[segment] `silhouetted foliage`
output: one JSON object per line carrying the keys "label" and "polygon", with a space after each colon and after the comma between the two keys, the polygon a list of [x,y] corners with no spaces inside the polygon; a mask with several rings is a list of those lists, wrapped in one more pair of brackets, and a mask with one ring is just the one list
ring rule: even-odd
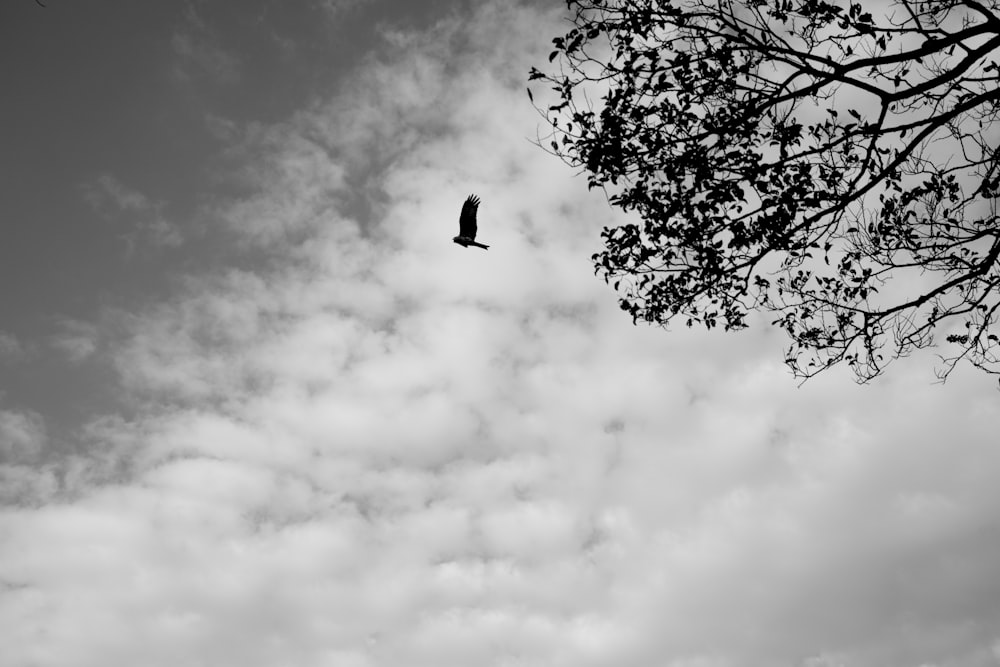
{"label": "silhouetted foliage", "polygon": [[529,79],[551,84],[555,103],[541,108],[553,130],[543,145],[588,175],[590,187],[604,187],[612,204],[640,219],[603,230],[604,250],[594,255],[595,269],[619,291],[621,306],[636,320],[665,324],[678,317],[688,325],[743,329],[750,311],[765,311],[793,340],[785,360],[800,378],[846,360],[862,383],[882,373],[889,361],[944,337],[948,352],[938,373],[943,380],[962,358],[989,372],[1000,372],[997,331],[1000,236],[995,197],[1000,196],[997,49],[1000,45],[998,3],[940,0],[865,6],[813,0],[568,0],[574,27],[555,41],[547,73],[533,68]]}

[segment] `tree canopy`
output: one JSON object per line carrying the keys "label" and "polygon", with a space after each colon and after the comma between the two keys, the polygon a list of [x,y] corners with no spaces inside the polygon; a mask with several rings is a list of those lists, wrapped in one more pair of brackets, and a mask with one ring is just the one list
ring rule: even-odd
{"label": "tree canopy", "polygon": [[549,100],[539,106],[552,132],[541,144],[587,174],[589,186],[604,188],[611,204],[625,212],[622,223],[603,229],[604,250],[594,255],[595,270],[618,291],[621,306],[636,320],[665,325],[672,321],[735,330],[747,327],[749,313],[763,310],[792,340],[784,361],[803,379],[844,361],[862,382],[880,375],[892,360],[920,348],[939,345],[942,380],[963,359],[988,372],[1000,373],[997,327],[1000,243],[998,139],[1000,18],[996,4],[965,0],[848,4],[815,0],[567,0],[573,27],[557,38],[547,66],[532,69],[528,79],[545,84]]}

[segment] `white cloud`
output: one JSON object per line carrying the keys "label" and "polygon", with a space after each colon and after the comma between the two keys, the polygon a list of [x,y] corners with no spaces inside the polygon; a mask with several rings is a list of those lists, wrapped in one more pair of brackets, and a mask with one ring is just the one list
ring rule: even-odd
{"label": "white cloud", "polygon": [[342,18],[345,13],[358,7],[364,4],[371,4],[371,0],[319,0],[319,5],[321,8],[331,20],[338,20]]}
{"label": "white cloud", "polygon": [[186,4],[184,15],[185,23],[175,31],[171,39],[171,45],[174,55],[173,75],[181,82],[189,82],[194,79],[204,77],[215,83],[234,84],[240,81],[242,64],[241,59],[234,53],[223,47],[218,37],[198,12],[198,2]]}
{"label": "white cloud", "polygon": [[[102,442],[107,461],[78,473],[72,493],[42,507],[9,508],[0,514],[0,573],[19,587],[0,597],[0,619],[14,663],[92,665],[459,665],[986,665],[995,651],[1000,577],[995,394],[979,376],[957,375],[946,388],[927,384],[923,359],[904,360],[893,377],[860,389],[834,372],[798,389],[779,363],[781,340],[767,329],[734,335],[633,328],[586,261],[611,213],[602,200],[528,142],[536,121],[523,96],[523,73],[560,28],[556,15],[498,2],[481,5],[469,23],[453,17],[421,35],[398,35],[336,98],[277,127],[247,133],[255,194],[218,209],[240,243],[267,258],[253,269],[229,267],[188,279],[184,292],[116,322],[130,335],[108,342],[138,416],[95,422],[87,437]],[[481,232],[491,251],[467,252],[451,243],[461,201],[470,191],[482,195]]]}
{"label": "white cloud", "polygon": [[109,219],[127,218],[131,227],[122,237],[125,242],[128,256],[133,255],[140,246],[149,247],[175,247],[183,244],[183,236],[179,227],[164,216],[165,203],[151,199],[145,194],[126,185],[111,173],[102,173],[83,186],[84,199],[96,210]]}
{"label": "white cloud", "polygon": [[45,432],[44,421],[41,416],[32,412],[5,410],[0,410],[0,463],[9,461],[20,462],[33,459],[37,456],[45,441]]}
{"label": "white cloud", "polygon": [[93,356],[98,350],[100,332],[95,324],[73,319],[64,319],[59,322],[59,332],[53,335],[50,341],[51,346],[62,354],[70,361],[75,364],[79,364]]}
{"label": "white cloud", "polygon": [[123,184],[120,180],[110,173],[102,173],[84,187],[84,192],[88,201],[97,208],[109,206],[122,211],[134,211],[145,212],[154,207],[154,203],[144,194]]}
{"label": "white cloud", "polygon": [[[36,413],[23,410],[0,409],[0,504],[29,504],[39,497],[50,497],[54,491],[55,481],[52,476],[38,466],[48,439],[44,419]],[[0,567],[0,591],[6,580]]]}
{"label": "white cloud", "polygon": [[241,64],[237,57],[221,48],[221,46],[204,36],[189,32],[179,31],[173,35],[171,44],[178,61],[174,71],[179,80],[186,81],[192,78],[196,73],[206,75],[217,82],[231,84],[238,82],[241,77],[240,72]]}
{"label": "white cloud", "polygon": [[29,353],[25,346],[18,337],[11,333],[0,330],[0,364],[8,364],[24,361],[28,358]]}

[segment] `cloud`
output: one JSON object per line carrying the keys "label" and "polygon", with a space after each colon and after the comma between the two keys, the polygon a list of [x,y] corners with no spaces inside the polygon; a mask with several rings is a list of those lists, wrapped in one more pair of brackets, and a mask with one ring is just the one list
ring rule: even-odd
{"label": "cloud", "polygon": [[175,31],[171,39],[171,46],[174,56],[173,74],[179,81],[189,82],[195,79],[207,77],[213,83],[229,85],[238,83],[241,79],[242,62],[239,56],[223,47],[218,37],[198,12],[198,3],[188,3],[184,11],[185,23]]}
{"label": "cloud", "polygon": [[95,324],[73,319],[64,319],[59,322],[60,331],[51,338],[50,345],[66,357],[72,363],[79,364],[93,356],[98,349],[99,331]]}
{"label": "cloud", "polygon": [[372,4],[371,0],[319,0],[319,6],[326,14],[331,19],[341,19],[345,13],[365,4]]}
{"label": "cloud", "polygon": [[221,83],[232,84],[240,81],[240,62],[234,55],[223,50],[220,46],[189,32],[176,32],[171,43],[178,60],[175,73],[182,80],[187,80],[193,77],[193,72],[206,75]]}
{"label": "cloud", "polygon": [[[38,498],[51,496],[55,480],[38,467],[48,440],[44,419],[35,412],[23,410],[0,409],[0,505],[30,503]],[[6,580],[0,569],[0,588]]]}
{"label": "cloud", "polygon": [[[556,13],[498,1],[442,20],[423,34],[393,33],[337,96],[274,126],[247,129],[241,151],[248,194],[213,208],[245,254],[239,262],[191,274],[174,296],[123,316],[102,340],[118,369],[133,418],[96,418],[83,438],[100,455],[66,475],[70,491],[0,512],[0,573],[17,586],[0,597],[0,616],[14,662],[46,664],[434,665],[987,665],[994,657],[1000,614],[995,432],[1000,416],[988,383],[960,374],[945,388],[926,384],[920,358],[902,361],[895,376],[861,389],[841,375],[822,376],[799,389],[778,363],[781,339],[765,327],[735,335],[633,327],[587,262],[602,226],[614,222],[604,200],[529,142],[537,120],[523,96],[523,74],[562,26]],[[472,191],[482,196],[481,224],[490,252],[464,252],[451,243],[461,202]]]}
{"label": "cloud", "polygon": [[45,439],[45,429],[43,420],[37,413],[21,411],[0,410],[0,462],[13,461],[18,462],[34,458],[43,446]]}
{"label": "cloud", "polygon": [[96,208],[109,206],[121,211],[136,211],[145,212],[153,208],[153,204],[146,195],[125,185],[113,175],[108,173],[101,173],[93,181],[85,186],[85,195],[88,201]]}
{"label": "cloud", "polygon": [[8,364],[20,362],[28,359],[28,352],[23,343],[14,334],[0,330],[0,364]]}
{"label": "cloud", "polygon": [[183,243],[183,237],[178,226],[166,219],[164,212],[166,203],[152,200],[145,194],[124,184],[111,173],[102,173],[83,185],[84,198],[94,209],[109,219],[128,218],[131,229],[123,235],[128,255],[132,257],[139,247],[177,247]]}

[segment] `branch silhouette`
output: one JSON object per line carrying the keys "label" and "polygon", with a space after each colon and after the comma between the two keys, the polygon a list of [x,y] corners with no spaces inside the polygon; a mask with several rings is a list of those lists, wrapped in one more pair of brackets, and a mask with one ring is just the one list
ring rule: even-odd
{"label": "branch silhouette", "polygon": [[892,360],[938,343],[946,348],[936,373],[943,381],[962,359],[989,373],[1000,373],[997,315],[1000,310],[1000,223],[996,204],[1000,194],[1000,65],[1000,5],[969,0],[897,0],[877,16],[855,1],[842,5],[824,0],[567,0],[573,28],[554,39],[548,67],[530,69],[529,85],[548,84],[529,93],[551,132],[538,143],[587,176],[589,187],[604,189],[611,205],[640,219],[603,229],[604,250],[593,255],[595,270],[619,292],[620,305],[636,321],[741,330],[751,312],[765,312],[792,340],[783,360],[803,380],[844,361],[862,383],[881,375]]}

